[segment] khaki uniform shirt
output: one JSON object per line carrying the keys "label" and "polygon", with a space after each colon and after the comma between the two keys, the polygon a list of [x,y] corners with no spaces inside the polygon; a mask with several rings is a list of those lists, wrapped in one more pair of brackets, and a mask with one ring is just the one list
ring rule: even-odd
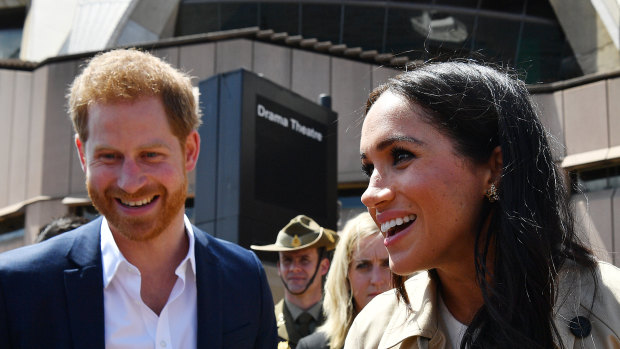
{"label": "khaki uniform shirt", "polygon": [[[280,342],[286,342],[291,349],[295,348],[299,340],[309,334],[300,334],[295,322],[295,320],[303,310],[299,309],[290,309],[286,301],[282,298],[274,307],[277,326],[279,339]],[[315,320],[313,326],[311,326],[311,332],[314,330],[324,322],[324,316],[322,306],[322,300],[306,311],[311,314]],[[280,347],[287,348],[284,344]]]}
{"label": "khaki uniform shirt", "polygon": [[[427,273],[421,273],[406,281],[405,286],[414,312],[409,315],[403,302],[398,302],[395,290],[388,291],[374,298],[355,319],[349,332],[345,344],[345,349],[374,349],[403,348],[420,349],[424,348],[445,349],[447,342],[445,332],[438,324],[438,314],[437,291],[435,283],[428,277]],[[593,298],[594,284],[590,272],[567,261],[567,265],[559,275],[560,283],[555,309],[555,323],[565,348],[620,348],[620,269],[601,261],[596,268],[597,285],[596,298]],[[592,327],[590,334],[584,338],[577,338],[569,329],[569,322],[577,316],[587,317]]]}

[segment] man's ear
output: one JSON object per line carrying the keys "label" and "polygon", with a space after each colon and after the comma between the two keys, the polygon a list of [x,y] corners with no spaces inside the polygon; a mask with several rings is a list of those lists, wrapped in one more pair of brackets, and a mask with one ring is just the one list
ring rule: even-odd
{"label": "man's ear", "polygon": [[187,172],[188,172],[194,169],[196,165],[200,150],[200,137],[197,131],[193,130],[187,137],[185,143],[185,167]]}
{"label": "man's ear", "polygon": [[77,134],[76,134],[74,138],[77,151],[81,165],[83,171],[86,173],[86,168],[85,147],[85,143],[82,142]]}
{"label": "man's ear", "polygon": [[278,276],[281,276],[280,267],[280,261],[278,260],[276,264],[276,268],[277,270]]}
{"label": "man's ear", "polygon": [[320,267],[320,275],[323,276],[328,272],[330,266],[330,262],[328,258],[324,258],[321,260]]}

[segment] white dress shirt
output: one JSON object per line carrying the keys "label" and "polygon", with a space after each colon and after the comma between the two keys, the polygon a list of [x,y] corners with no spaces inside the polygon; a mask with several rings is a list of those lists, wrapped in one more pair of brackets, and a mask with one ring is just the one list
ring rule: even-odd
{"label": "white dress shirt", "polygon": [[197,295],[195,275],[194,234],[188,218],[184,217],[185,229],[189,242],[188,254],[175,270],[177,278],[166,304],[158,317],[144,302],[140,296],[141,278],[140,271],[125,259],[115,242],[106,219],[103,219],[101,227],[101,247],[103,267],[104,305],[105,327],[105,349],[119,349],[123,348],[140,349],[175,349],[196,348],[197,338]]}

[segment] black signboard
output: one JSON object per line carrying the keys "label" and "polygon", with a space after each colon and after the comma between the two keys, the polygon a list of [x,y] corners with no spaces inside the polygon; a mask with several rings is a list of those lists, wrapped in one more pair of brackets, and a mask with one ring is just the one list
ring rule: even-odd
{"label": "black signboard", "polygon": [[201,138],[201,151],[196,172],[196,179],[194,215],[196,225],[213,235],[247,247],[251,244],[266,244],[274,242],[278,231],[292,218],[299,214],[306,214],[325,227],[335,229],[337,217],[336,148],[337,140],[336,113],[270,81],[243,69],[215,76],[199,84],[204,122],[199,131]]}
{"label": "black signboard", "polygon": [[327,172],[325,158],[328,150],[326,136],[328,129],[325,125],[257,94],[256,102],[255,153],[256,164],[255,175],[255,198],[270,204],[295,209],[305,213],[309,216],[322,217],[326,216],[327,205],[317,205],[317,203],[327,203],[327,192],[319,189],[327,187]]}

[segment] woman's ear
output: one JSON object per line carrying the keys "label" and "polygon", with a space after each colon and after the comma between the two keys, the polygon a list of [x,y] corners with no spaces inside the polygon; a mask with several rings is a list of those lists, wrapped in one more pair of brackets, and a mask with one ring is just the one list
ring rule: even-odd
{"label": "woman's ear", "polygon": [[496,146],[493,150],[490,157],[489,156],[488,164],[491,174],[488,185],[494,184],[498,187],[501,178],[503,166],[503,160],[502,151],[500,146]]}

